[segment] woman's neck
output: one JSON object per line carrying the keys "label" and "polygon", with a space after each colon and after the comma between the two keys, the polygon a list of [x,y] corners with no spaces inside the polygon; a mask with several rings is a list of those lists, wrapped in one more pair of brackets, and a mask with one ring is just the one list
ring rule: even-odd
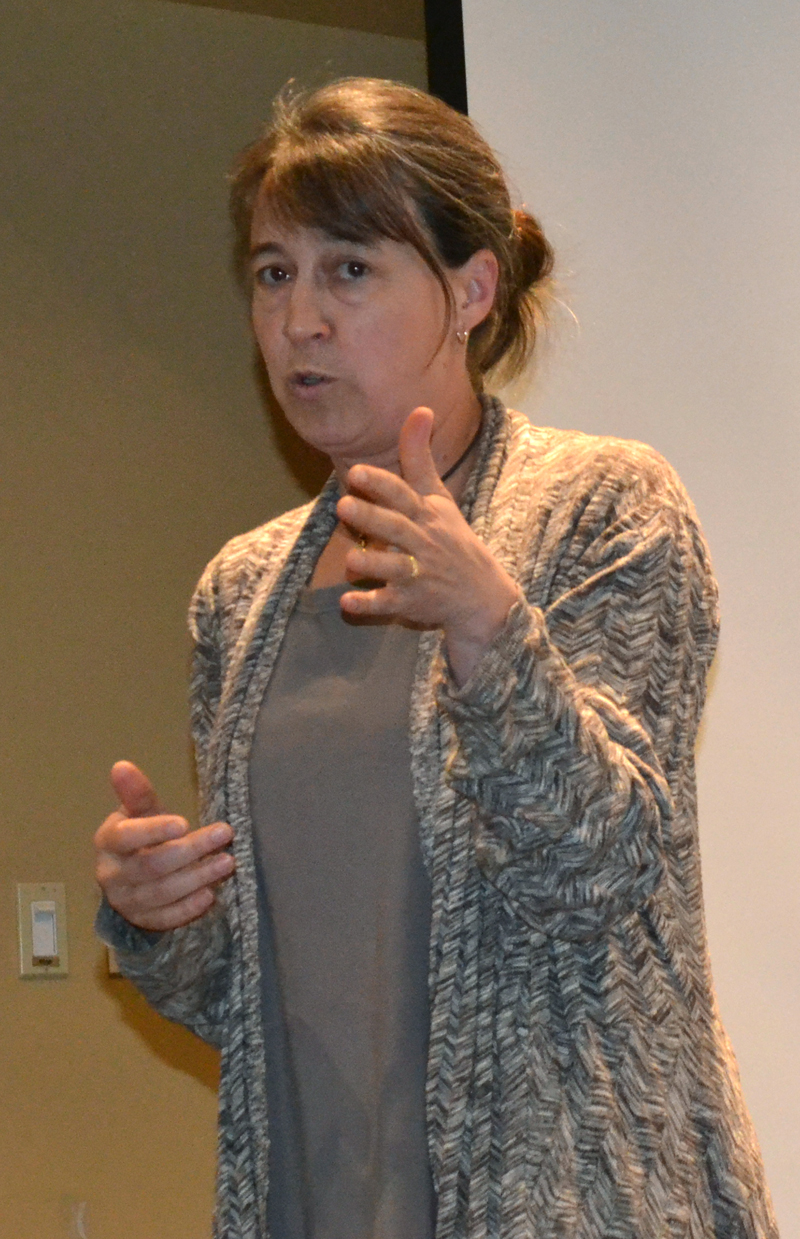
{"label": "woman's neck", "polygon": [[[471,469],[482,419],[482,408],[479,398],[470,387],[468,397],[436,411],[430,446],[437,471],[457,503]],[[366,463],[402,476],[402,471],[397,446],[372,458],[356,457],[332,458],[332,463],[343,491],[347,489],[347,478],[350,468],[357,463]]]}
{"label": "woman's neck", "polygon": [[[473,466],[482,417],[482,407],[478,398],[472,392],[471,408],[435,424],[431,440],[433,458],[440,476],[449,474],[444,482],[455,502],[459,502]],[[345,526],[338,524],[317,562],[311,582],[312,588],[321,588],[346,581],[345,559],[357,539]],[[347,488],[347,473],[356,460],[334,463],[343,492]],[[378,466],[400,474],[399,460],[396,451],[391,458],[382,460]],[[377,460],[364,463],[378,464]]]}

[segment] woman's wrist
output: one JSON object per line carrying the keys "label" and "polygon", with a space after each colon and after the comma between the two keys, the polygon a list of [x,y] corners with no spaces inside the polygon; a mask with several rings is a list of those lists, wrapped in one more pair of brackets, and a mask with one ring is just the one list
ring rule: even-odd
{"label": "woman's wrist", "polygon": [[451,626],[444,626],[445,649],[450,670],[454,682],[460,687],[466,683],[483,654],[487,651],[504,627],[511,609],[522,597],[519,587],[502,568],[489,598],[463,615]]}

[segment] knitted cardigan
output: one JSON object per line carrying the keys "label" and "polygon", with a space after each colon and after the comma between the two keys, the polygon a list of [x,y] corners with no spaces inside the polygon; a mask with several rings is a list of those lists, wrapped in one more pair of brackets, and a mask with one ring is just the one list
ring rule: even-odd
{"label": "knitted cardigan", "polygon": [[[448,678],[438,630],[422,633],[410,710],[412,769],[423,855],[433,883],[429,989],[431,1018],[427,1094],[429,1152],[438,1202],[436,1239],[776,1239],[777,1231],[756,1142],[712,992],[701,896],[693,752],[717,630],[717,594],[697,517],[674,471],[644,444],[534,427],[492,398],[484,398],[484,426],[461,510],[525,593],[467,683],[459,688]],[[216,1235],[221,1239],[266,1239],[268,1116],[260,994],[256,891],[248,795],[248,760],[257,712],[293,607],[336,523],[337,485],[332,478],[318,500],[231,541],[208,567],[195,594],[190,619],[195,645],[192,703],[203,820],[232,823],[237,869],[211,912],[186,927],[160,935],[145,935],[106,908],[100,929],[119,949],[121,966],[159,1010],[222,1048]]]}

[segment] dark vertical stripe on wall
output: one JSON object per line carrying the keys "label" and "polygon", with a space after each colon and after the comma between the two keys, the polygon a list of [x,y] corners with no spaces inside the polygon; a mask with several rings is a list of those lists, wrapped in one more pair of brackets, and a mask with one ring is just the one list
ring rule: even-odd
{"label": "dark vertical stripe on wall", "polygon": [[430,92],[465,114],[468,110],[462,10],[461,0],[425,0],[425,11],[428,81]]}

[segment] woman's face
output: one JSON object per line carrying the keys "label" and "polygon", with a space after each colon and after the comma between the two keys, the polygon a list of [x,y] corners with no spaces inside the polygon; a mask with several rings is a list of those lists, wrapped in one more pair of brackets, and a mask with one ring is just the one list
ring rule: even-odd
{"label": "woman's face", "polygon": [[279,227],[263,205],[256,208],[252,228],[252,321],[274,393],[291,424],[305,440],[334,459],[349,463],[359,459],[390,466],[395,462],[399,430],[409,413],[420,404],[433,408],[437,419],[455,417],[463,404],[469,416],[475,402],[466,368],[464,348],[455,339],[455,320],[443,341],[446,307],[443,288],[414,247],[384,239],[368,245],[345,242],[317,229]]}

